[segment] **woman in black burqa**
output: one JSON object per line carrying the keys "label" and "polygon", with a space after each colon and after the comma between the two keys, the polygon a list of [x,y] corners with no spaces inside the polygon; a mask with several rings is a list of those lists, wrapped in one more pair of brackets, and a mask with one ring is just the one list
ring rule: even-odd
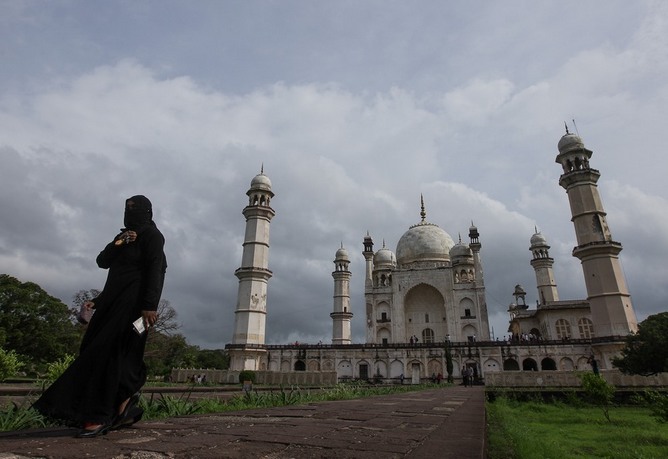
{"label": "woman in black burqa", "polygon": [[141,418],[142,412],[138,405],[139,391],[147,379],[143,356],[148,332],[137,333],[131,324],[141,316],[147,328],[155,324],[167,265],[164,253],[164,237],[154,223],[151,203],[145,196],[137,195],[126,200],[124,220],[125,228],[105,247],[96,260],[98,267],[109,270],[104,289],[98,297],[85,304],[85,308],[93,308],[94,312],[82,341],[79,355],[62,375],[44,393],[33,406],[43,414],[81,428],[77,437],[93,437],[104,434],[109,430],[132,424]]}

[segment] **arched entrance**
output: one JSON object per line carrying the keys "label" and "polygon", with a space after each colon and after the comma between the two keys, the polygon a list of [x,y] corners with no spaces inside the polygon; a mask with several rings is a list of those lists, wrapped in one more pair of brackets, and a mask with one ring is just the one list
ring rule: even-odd
{"label": "arched entrance", "polygon": [[536,361],[531,358],[528,358],[523,361],[522,367],[523,371],[538,371],[538,366]]}
{"label": "arched entrance", "polygon": [[556,362],[553,359],[549,358],[544,358],[541,362],[541,370],[546,371],[555,371],[557,370],[556,366]]}

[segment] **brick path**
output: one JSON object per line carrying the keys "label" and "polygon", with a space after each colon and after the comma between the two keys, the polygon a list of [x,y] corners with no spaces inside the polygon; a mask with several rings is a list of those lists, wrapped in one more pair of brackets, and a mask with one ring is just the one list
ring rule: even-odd
{"label": "brick path", "polygon": [[415,392],[344,401],[314,403],[307,405],[229,412],[218,415],[197,415],[142,422],[131,428],[112,432],[105,436],[92,439],[72,439],[75,430],[64,428],[43,429],[0,434],[0,459],[41,458],[134,458],[138,459],[179,458],[253,458],[277,459],[300,458],[426,458],[482,458],[486,457],[484,387],[468,388],[457,386]]}

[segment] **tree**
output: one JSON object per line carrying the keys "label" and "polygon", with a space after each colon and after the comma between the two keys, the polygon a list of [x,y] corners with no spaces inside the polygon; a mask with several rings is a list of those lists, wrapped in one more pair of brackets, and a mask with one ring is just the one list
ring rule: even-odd
{"label": "tree", "polygon": [[153,327],[155,331],[162,334],[171,335],[181,326],[176,320],[177,314],[176,312],[168,300],[163,299],[158,303],[157,316],[157,320]]}
{"label": "tree", "polygon": [[450,341],[448,340],[446,344],[445,351],[446,361],[447,381],[448,383],[452,383],[454,382],[453,373],[453,363],[451,350],[450,345]]}
{"label": "tree", "polygon": [[12,350],[30,362],[40,364],[54,361],[68,354],[77,354],[81,332],[69,308],[58,299],[49,295],[37,284],[30,282],[23,283],[13,277],[6,274],[0,274],[0,346],[8,350]]}
{"label": "tree", "polygon": [[197,365],[199,368],[216,369],[225,369],[229,368],[229,356],[224,349],[200,349],[197,354]]}
{"label": "tree", "polygon": [[609,409],[612,403],[615,391],[615,387],[607,382],[604,378],[597,374],[593,373],[585,373],[581,375],[582,387],[589,401],[601,408],[607,421],[610,422]]}
{"label": "tree", "polygon": [[612,360],[613,365],[626,374],[634,374],[648,376],[668,371],[668,311],[650,316],[639,324],[637,332],[629,335],[626,339],[625,346],[621,353],[621,357],[617,357]]}

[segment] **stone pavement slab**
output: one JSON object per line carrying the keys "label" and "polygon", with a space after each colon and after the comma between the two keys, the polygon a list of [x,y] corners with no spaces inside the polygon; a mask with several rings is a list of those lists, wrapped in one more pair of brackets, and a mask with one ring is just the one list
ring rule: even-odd
{"label": "stone pavement slab", "polygon": [[0,459],[46,458],[50,459],[69,458],[161,459],[166,458],[259,458],[270,459],[335,458],[339,459],[356,458],[378,459],[424,457],[438,458],[477,459],[486,457],[484,388],[458,386],[353,400],[314,403],[307,405],[248,410],[209,415],[196,415],[141,422],[131,428],[115,431],[101,437],[90,439],[72,438],[77,430],[64,428],[39,429],[0,434]]}

